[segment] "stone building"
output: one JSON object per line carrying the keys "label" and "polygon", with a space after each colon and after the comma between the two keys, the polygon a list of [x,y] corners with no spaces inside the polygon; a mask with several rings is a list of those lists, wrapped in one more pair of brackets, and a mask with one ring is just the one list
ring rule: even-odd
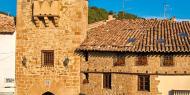
{"label": "stone building", "polygon": [[157,20],[153,19],[147,20],[140,20],[113,20],[99,26],[95,28],[89,30],[87,37],[77,50],[82,57],[81,62],[81,94],[88,95],[190,95],[190,29],[190,22],[180,22],[165,20]]}
{"label": "stone building", "polygon": [[13,95],[15,91],[15,47],[16,37],[15,26],[14,17],[10,16],[9,16],[6,14],[0,14],[0,65],[1,63],[0,70],[0,95]]}
{"label": "stone building", "polygon": [[79,46],[86,36],[87,22],[88,4],[87,0],[17,0],[17,19],[16,50],[16,95],[78,95],[80,91],[80,57],[74,54],[75,49]]}

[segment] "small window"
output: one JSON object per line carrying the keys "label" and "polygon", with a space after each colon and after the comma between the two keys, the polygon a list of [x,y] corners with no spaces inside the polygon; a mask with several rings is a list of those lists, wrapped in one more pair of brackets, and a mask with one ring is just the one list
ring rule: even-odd
{"label": "small window", "polygon": [[150,76],[148,75],[139,75],[138,78],[138,90],[141,91],[150,91]]}
{"label": "small window", "polygon": [[165,42],[165,39],[163,38],[161,38],[157,40],[157,43],[162,44],[166,43]]}
{"label": "small window", "polygon": [[54,64],[54,51],[52,50],[42,50],[42,64],[45,66],[53,66]]}
{"label": "small window", "polygon": [[145,55],[141,54],[137,56],[136,63],[137,66],[146,65],[148,65],[147,56]]}
{"label": "small window", "polygon": [[125,64],[125,55],[121,53],[117,53],[116,57],[114,61],[114,66],[124,66]]}
{"label": "small window", "polygon": [[111,74],[110,73],[107,73],[103,74],[103,88],[111,89]]}
{"label": "small window", "polygon": [[188,37],[188,34],[186,32],[182,32],[178,34],[180,35],[178,36],[183,37]]}
{"label": "small window", "polygon": [[83,79],[83,84],[85,84],[89,83],[89,74],[88,73],[84,73],[85,77],[84,81]]}
{"label": "small window", "polygon": [[6,78],[5,82],[8,83],[14,83],[15,80],[12,78]]}
{"label": "small window", "polygon": [[161,59],[162,59],[161,63],[162,61],[162,66],[174,66],[173,55],[169,54],[165,55],[163,55]]}
{"label": "small window", "polygon": [[85,52],[83,52],[85,59],[85,61],[88,61],[89,54],[86,50]]}
{"label": "small window", "polygon": [[129,43],[133,43],[137,40],[134,38],[130,38],[126,41]]}

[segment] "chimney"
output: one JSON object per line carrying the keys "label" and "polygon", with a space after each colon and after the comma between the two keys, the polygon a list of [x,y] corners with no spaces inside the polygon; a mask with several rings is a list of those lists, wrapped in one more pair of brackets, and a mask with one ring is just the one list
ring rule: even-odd
{"label": "chimney", "polygon": [[107,21],[115,20],[115,19],[111,13],[109,16],[108,14],[108,20]]}
{"label": "chimney", "polygon": [[175,16],[170,19],[172,22],[176,22],[176,17]]}

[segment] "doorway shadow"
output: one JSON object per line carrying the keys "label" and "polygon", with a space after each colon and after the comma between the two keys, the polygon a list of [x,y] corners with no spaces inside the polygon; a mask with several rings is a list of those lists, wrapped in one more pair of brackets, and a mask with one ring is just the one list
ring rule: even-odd
{"label": "doorway shadow", "polygon": [[41,95],[54,95],[54,94],[48,91],[49,92],[45,92],[44,94]]}

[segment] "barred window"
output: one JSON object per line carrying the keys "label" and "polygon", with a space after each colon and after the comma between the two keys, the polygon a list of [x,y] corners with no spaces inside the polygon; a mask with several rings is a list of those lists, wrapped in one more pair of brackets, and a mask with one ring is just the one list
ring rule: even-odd
{"label": "barred window", "polygon": [[103,76],[103,88],[111,89],[111,73],[104,73]]}
{"label": "barred window", "polygon": [[125,55],[121,53],[117,53],[116,58],[114,60],[114,66],[124,66],[125,64]]}
{"label": "barred window", "polygon": [[139,75],[138,78],[138,90],[141,91],[150,91],[150,76],[148,75]]}
{"label": "barred window", "polygon": [[52,50],[42,50],[42,65],[45,66],[53,66],[54,64],[54,51]]}
{"label": "barred window", "polygon": [[161,59],[162,60],[161,63],[162,61],[162,66],[174,66],[173,55],[169,54],[165,55],[163,55]]}
{"label": "barred window", "polygon": [[136,61],[136,65],[148,65],[147,56],[142,54],[140,54],[139,56],[138,54]]}

